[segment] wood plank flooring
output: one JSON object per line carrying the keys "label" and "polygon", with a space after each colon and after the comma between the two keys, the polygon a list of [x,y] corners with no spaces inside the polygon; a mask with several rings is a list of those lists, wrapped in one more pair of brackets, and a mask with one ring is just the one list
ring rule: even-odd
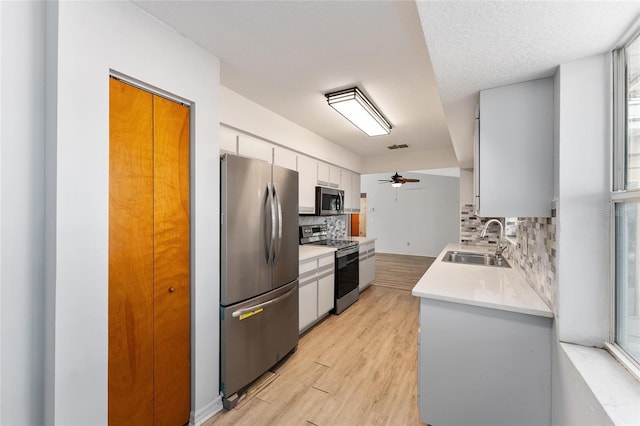
{"label": "wood plank flooring", "polygon": [[[393,261],[395,265],[418,263],[423,266],[406,267],[391,273],[395,279],[384,278],[386,274],[379,274],[377,253],[376,258],[376,282],[362,293],[358,301],[338,316],[331,315],[300,338],[297,352],[267,374],[262,384],[256,385],[234,409],[216,414],[205,425],[409,425],[420,425],[417,403],[417,340],[419,300],[401,286],[408,287],[410,281],[417,282],[415,268],[424,267],[424,258],[412,259],[381,257],[379,262]],[[401,285],[396,288],[387,287],[388,282]],[[382,285],[378,285],[378,275],[382,278]]]}
{"label": "wood plank flooring", "polygon": [[434,261],[435,257],[416,256],[381,253],[376,253],[376,278],[372,285],[386,287],[410,291]]}

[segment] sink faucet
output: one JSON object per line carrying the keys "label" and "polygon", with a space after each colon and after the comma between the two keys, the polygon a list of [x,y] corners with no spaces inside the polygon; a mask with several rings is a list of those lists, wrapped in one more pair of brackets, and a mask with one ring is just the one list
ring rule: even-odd
{"label": "sink faucet", "polygon": [[490,219],[486,224],[481,234],[481,238],[485,238],[488,228],[491,223],[497,223],[500,227],[500,235],[498,240],[495,254],[497,258],[501,258],[503,252],[506,248],[506,245],[503,245],[502,242],[504,233],[504,229],[503,225],[501,221],[497,219]]}

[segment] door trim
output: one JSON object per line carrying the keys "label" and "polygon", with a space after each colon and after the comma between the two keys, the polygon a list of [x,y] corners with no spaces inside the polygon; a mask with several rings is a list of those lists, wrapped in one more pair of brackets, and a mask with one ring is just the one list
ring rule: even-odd
{"label": "door trim", "polygon": [[[142,90],[178,103],[191,108],[193,106],[193,102],[179,96],[166,91],[159,88],[112,69],[109,69],[109,77],[113,78]],[[190,120],[194,119],[191,111],[190,110]]]}

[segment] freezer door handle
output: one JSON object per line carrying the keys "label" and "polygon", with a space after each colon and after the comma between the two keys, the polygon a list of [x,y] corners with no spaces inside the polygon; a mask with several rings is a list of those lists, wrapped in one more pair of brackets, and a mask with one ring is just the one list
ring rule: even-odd
{"label": "freezer door handle", "polygon": [[277,227],[278,227],[276,243],[275,250],[273,257],[273,262],[275,263],[280,253],[281,248],[283,227],[282,211],[282,207],[277,186],[274,183],[273,188],[273,195],[275,199],[277,211]]}
{"label": "freezer door handle", "polygon": [[233,312],[231,317],[236,318],[242,315],[252,312],[256,310],[280,301],[290,296],[298,287],[294,287],[286,293],[273,299],[267,301],[262,303],[241,309]]}
{"label": "freezer door handle", "polygon": [[[267,185],[267,191],[265,203],[265,221],[267,222],[265,225],[265,243],[267,251],[267,264],[271,264],[274,250],[274,245],[276,229],[276,219],[274,209],[275,208],[274,201],[272,193],[272,188],[270,182]],[[267,206],[269,209],[269,214],[267,214]],[[266,225],[270,223],[270,228]]]}

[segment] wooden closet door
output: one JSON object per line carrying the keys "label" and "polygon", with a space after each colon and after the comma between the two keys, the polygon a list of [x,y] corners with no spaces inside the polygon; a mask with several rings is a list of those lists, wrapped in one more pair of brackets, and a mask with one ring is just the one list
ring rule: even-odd
{"label": "wooden closet door", "polygon": [[190,420],[190,279],[189,172],[189,108],[155,95],[154,100],[154,291],[154,338],[155,386],[154,390],[155,408],[155,425],[182,425]]}
{"label": "wooden closet door", "polygon": [[153,189],[153,95],[110,78],[110,121],[109,266],[108,409],[109,425],[150,425],[153,418]]}
{"label": "wooden closet door", "polygon": [[190,415],[190,289],[189,148],[189,108],[111,78],[110,87],[110,183],[109,266],[109,425],[180,425],[188,423]]}

